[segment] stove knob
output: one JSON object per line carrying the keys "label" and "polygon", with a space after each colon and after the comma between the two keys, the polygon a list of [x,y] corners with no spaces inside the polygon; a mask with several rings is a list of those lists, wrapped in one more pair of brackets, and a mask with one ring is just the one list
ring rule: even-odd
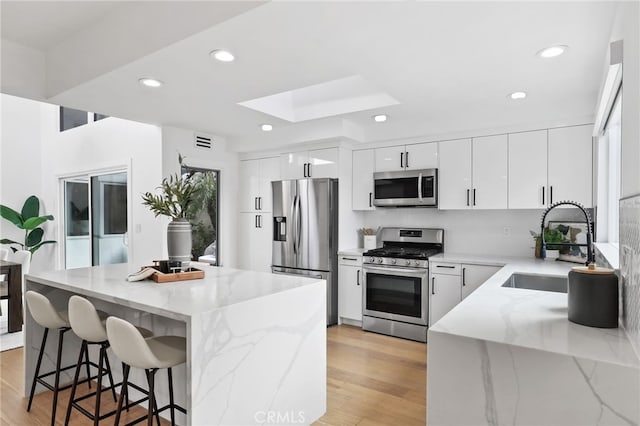
{"label": "stove knob", "polygon": [[369,261],[372,263],[376,262],[375,261],[375,258],[374,257],[370,257]]}
{"label": "stove knob", "polygon": [[411,261],[410,260],[406,260],[406,264],[408,267],[411,263]]}
{"label": "stove knob", "polygon": [[414,260],[414,265],[417,266],[421,265],[420,264],[420,263],[417,259],[415,262]]}
{"label": "stove knob", "polygon": [[380,265],[383,261],[382,258],[378,258],[377,261]]}
{"label": "stove knob", "polygon": [[396,259],[392,259],[391,262],[391,264],[395,265],[396,263]]}

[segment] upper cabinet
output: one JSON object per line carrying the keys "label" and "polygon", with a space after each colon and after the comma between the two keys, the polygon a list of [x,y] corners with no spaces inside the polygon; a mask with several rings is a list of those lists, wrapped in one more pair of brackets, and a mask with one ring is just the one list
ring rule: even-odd
{"label": "upper cabinet", "polygon": [[321,178],[338,178],[338,148],[328,148],[326,149],[319,149],[300,152],[285,153],[280,156],[280,162],[282,179]]}
{"label": "upper cabinet", "polygon": [[509,208],[516,209],[546,208],[548,202],[547,179],[547,130],[537,131],[509,134],[508,139],[509,177]]}
{"label": "upper cabinet", "polygon": [[425,143],[397,146],[379,148],[375,149],[375,172],[425,169],[438,167],[438,143],[433,142],[431,143]]}
{"label": "upper cabinet", "polygon": [[448,141],[439,143],[440,166],[439,171],[439,209],[507,209],[507,135],[492,136]]}
{"label": "upper cabinet", "polygon": [[548,129],[548,178],[549,204],[560,201],[568,200],[575,201],[587,207],[593,207],[592,192],[593,161],[592,156],[592,126],[585,125],[564,128]]}
{"label": "upper cabinet", "polygon": [[352,164],[352,210],[374,210],[373,201],[374,182],[373,177],[375,161],[375,153],[373,149],[353,151]]}
{"label": "upper cabinet", "polygon": [[519,209],[544,208],[556,202],[566,200],[575,201],[587,207],[592,207],[592,180],[593,174],[591,125],[585,125],[529,132],[509,134],[509,208]]}
{"label": "upper cabinet", "polygon": [[240,171],[239,175],[240,187],[239,193],[240,201],[240,212],[272,212],[272,197],[271,182],[275,180],[280,180],[280,161],[279,157],[273,157],[253,160],[246,160],[240,161]]}

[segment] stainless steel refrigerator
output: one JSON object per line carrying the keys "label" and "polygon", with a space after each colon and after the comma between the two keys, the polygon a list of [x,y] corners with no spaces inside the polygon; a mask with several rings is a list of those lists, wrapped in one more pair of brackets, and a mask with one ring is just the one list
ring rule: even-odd
{"label": "stainless steel refrigerator", "polygon": [[338,236],[338,180],[324,178],[277,181],[272,182],[273,200],[272,272],[280,274],[302,275],[315,278],[325,279],[327,283],[327,325],[336,324],[338,316],[337,309],[337,277],[338,273],[337,258]]}

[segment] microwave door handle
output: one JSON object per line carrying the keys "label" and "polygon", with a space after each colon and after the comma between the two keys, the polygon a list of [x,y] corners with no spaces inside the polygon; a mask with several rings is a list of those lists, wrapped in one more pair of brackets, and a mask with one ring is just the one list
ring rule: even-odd
{"label": "microwave door handle", "polygon": [[423,198],[422,193],[422,173],[419,173],[418,180],[418,197],[421,202]]}

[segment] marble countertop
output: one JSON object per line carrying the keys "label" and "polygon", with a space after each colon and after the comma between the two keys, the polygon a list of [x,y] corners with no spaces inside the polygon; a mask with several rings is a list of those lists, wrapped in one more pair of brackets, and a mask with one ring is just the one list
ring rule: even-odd
{"label": "marble countertop", "polygon": [[269,296],[278,293],[318,283],[321,280],[288,275],[280,275],[220,267],[210,267],[202,268],[205,272],[205,279],[158,284],[151,280],[132,282],[126,281],[127,274],[138,268],[128,264],[116,264],[95,267],[30,273],[26,276],[27,280],[84,295],[154,313],[182,319],[186,319],[195,315],[240,303]]}
{"label": "marble countertop", "polygon": [[527,258],[516,258],[446,254],[430,259],[455,262],[505,265],[501,269],[435,324],[429,328],[429,332],[437,332],[511,345],[628,366],[640,367],[640,362],[625,331],[621,328],[613,329],[603,329],[583,326],[570,322],[567,317],[567,294],[542,291],[501,287],[513,273],[522,273],[543,275],[566,276],[572,267],[576,264]]}
{"label": "marble countertop", "polygon": [[358,256],[362,256],[365,251],[369,251],[362,248],[354,248],[350,249],[339,250],[337,255],[345,255]]}

